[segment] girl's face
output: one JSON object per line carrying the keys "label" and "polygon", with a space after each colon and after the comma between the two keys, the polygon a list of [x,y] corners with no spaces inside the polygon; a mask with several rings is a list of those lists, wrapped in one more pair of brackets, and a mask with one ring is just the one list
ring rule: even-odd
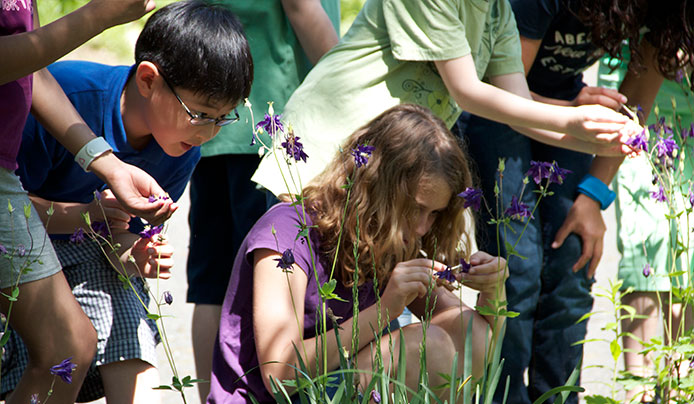
{"label": "girl's face", "polygon": [[430,177],[421,180],[416,193],[415,200],[418,210],[414,223],[414,232],[418,238],[423,237],[431,228],[439,213],[447,207],[452,196],[452,192],[443,178],[439,177]]}

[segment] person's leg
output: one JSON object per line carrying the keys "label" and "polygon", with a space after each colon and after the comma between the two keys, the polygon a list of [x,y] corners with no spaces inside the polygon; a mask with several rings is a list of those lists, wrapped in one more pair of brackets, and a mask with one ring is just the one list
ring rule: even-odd
{"label": "person's leg", "polygon": [[158,370],[150,364],[138,359],[131,359],[123,361],[110,363],[99,367],[103,382],[105,394],[108,404],[156,404],[160,402],[160,396],[157,390],[152,388],[161,385]]}
{"label": "person's leg", "polygon": [[[633,292],[623,297],[622,304],[628,305],[635,309],[637,314],[647,316],[647,318],[636,318],[632,320],[625,318],[622,322],[622,331],[634,335],[638,340],[625,335],[623,340],[625,370],[634,375],[646,377],[652,373],[654,368],[651,356],[638,353],[645,347],[638,341],[648,341],[657,335],[661,325],[656,292]],[[641,395],[640,402],[648,402],[653,400],[655,394],[639,387],[626,392],[625,402],[630,402],[636,395]]]}
{"label": "person's leg", "polygon": [[[58,377],[53,387],[51,402],[60,403],[74,403],[83,380],[88,370],[96,349],[96,335],[95,330],[74,298],[62,272],[58,272],[50,277],[20,285],[20,294],[17,301],[12,308],[10,323],[14,331],[23,339],[29,353],[29,359],[21,379],[8,399],[6,403],[29,403],[33,394],[38,394],[42,399],[51,387],[54,377],[48,372],[51,367],[70,357],[72,362],[77,365],[72,374],[72,384],[66,384]],[[3,313],[7,313],[8,303],[4,298],[0,300]],[[10,289],[3,289],[2,293],[9,293]]]}
{"label": "person's leg", "polygon": [[[535,316],[533,351],[529,374],[529,399],[534,400],[552,388],[564,385],[571,374],[581,361],[584,347],[573,343],[585,338],[587,322],[576,323],[582,316],[592,310],[593,299],[591,295],[591,286],[594,280],[587,278],[587,265],[578,272],[573,272],[572,268],[582,254],[582,238],[574,233],[570,234],[558,249],[550,248],[557,232],[564,222],[570,209],[573,205],[578,184],[588,171],[593,156],[556,148],[533,142],[533,154],[535,160],[551,162],[555,160],[560,167],[571,171],[564,180],[563,184],[553,184],[549,189],[553,194],[540,202],[539,213],[543,224],[542,231],[543,258],[541,279],[542,286]],[[574,404],[578,403],[578,397],[575,393],[568,396],[567,403]]]}
{"label": "person's leg", "polygon": [[[509,205],[513,196],[519,197],[523,184],[523,178],[528,169],[531,156],[531,144],[528,138],[512,130],[508,126],[473,116],[466,126],[465,138],[468,144],[469,152],[475,163],[484,196],[491,210],[491,215],[483,206],[477,228],[477,242],[480,250],[507,258],[510,276],[506,282],[508,310],[520,313],[518,317],[508,319],[501,354],[505,361],[500,380],[510,379],[507,404],[530,404],[527,388],[524,382],[524,375],[530,363],[533,334],[534,317],[540,290],[540,273],[542,261],[542,246],[539,215],[535,215],[526,228],[525,222],[511,220],[509,228],[489,224],[490,219],[499,217]],[[533,210],[535,204],[534,183],[530,182],[526,187],[521,200]],[[515,256],[507,257],[506,242],[515,245],[515,251],[526,259]],[[503,400],[505,382],[500,384],[494,399],[495,404]],[[501,182],[497,172],[499,158],[505,158],[505,168]],[[495,197],[495,187],[498,182],[501,192],[499,199]]]}
{"label": "person's leg", "polygon": [[[0,167],[0,244],[7,250],[7,254],[0,254],[0,287],[5,296],[12,295],[12,286],[19,282],[19,294],[9,313],[11,303],[4,296],[0,298],[0,311],[9,317],[13,341],[23,338],[29,351],[28,361],[16,366],[3,362],[3,393],[14,389],[14,393],[7,399],[8,403],[29,403],[33,394],[40,394],[42,401],[55,377],[48,372],[51,367],[70,357],[77,366],[73,373],[73,384],[67,384],[58,378],[51,401],[58,403],[73,403],[95,352],[96,333],[74,298],[62,272],[60,264],[36,211],[31,204],[17,177],[6,169]],[[30,217],[25,219],[24,205],[32,207]],[[19,276],[19,270],[27,267],[32,270]],[[11,214],[8,208],[8,200],[14,209]]]}
{"label": "person's leg", "polygon": [[[197,379],[210,380],[212,361],[212,351],[217,333],[222,302],[224,298],[234,257],[247,233],[255,222],[265,211],[265,194],[255,188],[255,184],[249,179],[257,167],[259,159],[257,155],[223,155],[202,158],[192,175],[190,187],[191,208],[189,217],[190,231],[190,246],[187,266],[188,284],[187,301],[195,304],[192,322],[192,337]],[[198,383],[199,398],[203,403],[209,393],[209,383]],[[215,230],[221,228],[231,230],[230,237],[219,237]]]}

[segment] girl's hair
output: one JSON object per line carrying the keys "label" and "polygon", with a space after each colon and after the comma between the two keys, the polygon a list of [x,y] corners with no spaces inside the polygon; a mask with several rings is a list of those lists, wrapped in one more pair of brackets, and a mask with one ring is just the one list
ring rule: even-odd
{"label": "girl's hair", "polygon": [[[577,2],[577,15],[587,26],[591,27],[592,42],[606,51],[613,57],[622,59],[622,41],[628,38],[632,63],[629,67],[637,72],[643,68],[643,56],[638,51],[642,27],[647,27],[649,31],[644,38],[655,48],[656,68],[665,78],[674,79],[678,71],[686,65],[694,65],[694,47],[694,0],[659,1],[651,0],[581,0]],[[679,50],[690,57],[678,58]]]}
{"label": "girl's hair", "polygon": [[[431,257],[449,263],[469,254],[470,238],[465,232],[466,224],[462,198],[455,196],[473,183],[467,157],[462,145],[441,120],[424,107],[411,104],[404,104],[390,108],[351,135],[326,170],[304,189],[304,196],[321,241],[321,252],[332,259],[337,254],[336,278],[347,286],[353,285],[354,273],[358,267],[358,283],[362,284],[368,279],[377,278],[380,285],[384,285],[396,263],[417,257],[421,248]],[[430,181],[435,178],[442,178],[452,193],[447,207],[439,213],[430,230],[419,243],[414,232],[414,222],[418,212],[415,196],[422,181]],[[364,144],[374,148],[368,162],[360,167],[356,164],[353,151]],[[354,244],[358,242],[358,261],[354,256]]]}

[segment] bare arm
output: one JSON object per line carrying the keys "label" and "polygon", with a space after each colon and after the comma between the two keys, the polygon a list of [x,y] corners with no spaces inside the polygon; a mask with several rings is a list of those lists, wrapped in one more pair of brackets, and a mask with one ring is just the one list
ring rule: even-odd
{"label": "bare arm", "polygon": [[320,0],[282,0],[282,5],[286,14],[303,49],[312,64],[316,64],[320,58],[338,42],[338,36],[331,21],[322,6]]}
{"label": "bare arm", "polygon": [[107,28],[140,18],[155,7],[154,0],[93,0],[84,6],[44,27],[40,27],[36,7],[34,7],[34,30],[20,34],[0,37],[0,58],[3,62],[0,69],[0,84],[4,84],[30,74],[50,64]]}

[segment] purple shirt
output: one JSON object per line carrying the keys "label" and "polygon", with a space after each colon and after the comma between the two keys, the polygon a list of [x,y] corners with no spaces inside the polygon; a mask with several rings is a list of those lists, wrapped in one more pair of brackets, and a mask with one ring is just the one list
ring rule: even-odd
{"label": "purple shirt", "polygon": [[[257,249],[269,249],[282,253],[288,248],[292,249],[296,263],[307,274],[308,280],[304,308],[304,339],[315,336],[316,316],[321,303],[310,255],[308,243],[295,240],[300,222],[294,207],[285,202],[274,206],[255,224],[246,237],[237,254],[223,305],[219,332],[214,352],[210,394],[207,400],[207,404],[250,403],[249,393],[260,402],[276,402],[263,385],[254,341],[252,300],[253,294],[253,252]],[[347,302],[329,300],[328,305],[335,315],[343,318],[341,322],[352,317],[353,302],[351,288],[345,288],[339,281],[335,292]],[[331,266],[331,260],[317,254],[319,246],[316,234],[311,231],[311,245],[314,257],[318,256],[315,271],[318,275],[321,284],[328,280]],[[369,282],[359,288],[360,311],[376,303],[376,299],[372,282]],[[272,233],[273,226],[276,231],[276,240]],[[309,218],[306,224],[311,225]]]}
{"label": "purple shirt", "polygon": [[[0,146],[0,167],[13,171],[17,168],[16,158],[21,142],[23,128],[31,107],[32,85],[32,74],[0,86]],[[33,15],[32,0],[13,0],[11,1],[3,1],[0,10],[0,36],[13,35],[33,30]]]}

